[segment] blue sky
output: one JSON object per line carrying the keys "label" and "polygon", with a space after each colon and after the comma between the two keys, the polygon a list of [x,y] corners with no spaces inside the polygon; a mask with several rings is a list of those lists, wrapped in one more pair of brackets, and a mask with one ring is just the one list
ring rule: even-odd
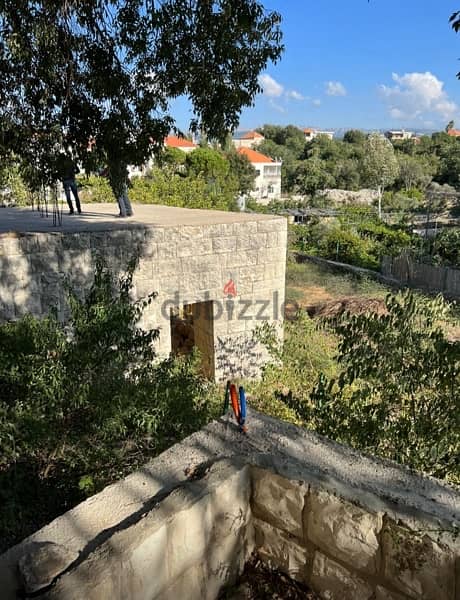
{"label": "blue sky", "polygon": [[[460,0],[369,0],[300,0],[265,0],[263,5],[282,14],[285,51],[279,63],[269,66],[259,79],[265,91],[256,97],[254,107],[243,110],[239,127],[244,129],[256,127],[265,123],[292,124],[300,126],[382,128],[440,128],[453,118],[460,128],[460,81],[455,78],[460,68],[460,35],[451,30],[448,19],[452,12],[460,9]],[[180,100],[173,107],[179,125],[185,127],[188,116],[187,102]]]}

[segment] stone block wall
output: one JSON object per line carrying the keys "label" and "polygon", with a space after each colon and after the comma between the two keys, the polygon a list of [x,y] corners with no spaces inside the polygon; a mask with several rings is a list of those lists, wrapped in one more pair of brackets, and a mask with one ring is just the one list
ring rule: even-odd
{"label": "stone block wall", "polygon": [[460,545],[455,543],[455,533],[442,541],[437,540],[440,531],[416,521],[397,522],[386,514],[346,500],[314,484],[302,481],[291,481],[269,471],[254,467],[252,471],[253,481],[252,507],[254,520],[256,550],[266,562],[300,581],[307,583],[326,600],[457,600],[460,589],[456,589],[456,562],[460,557]]}
{"label": "stone block wall", "polygon": [[[146,328],[159,328],[158,353],[164,357],[172,350],[169,316],[172,307],[201,302],[211,302],[213,311],[213,352],[212,369],[217,380],[233,376],[257,376],[265,358],[262,348],[253,340],[253,332],[263,321],[281,325],[283,317],[287,231],[287,222],[285,218],[254,215],[253,220],[235,218],[231,223],[185,226],[133,226],[125,229],[71,233],[31,233],[0,236],[0,320],[16,319],[28,313],[41,317],[54,308],[62,321],[68,318],[66,295],[63,284],[66,279],[80,294],[90,286],[97,256],[102,256],[115,274],[121,273],[135,253],[140,257],[134,278],[134,298],[139,299],[155,291],[158,295],[145,312],[141,325]],[[231,280],[236,296],[230,296],[226,286]]]}
{"label": "stone block wall", "polygon": [[312,433],[249,411],[248,419],[249,433],[243,436],[231,419],[223,418],[177,444],[133,474],[93,496],[0,556],[0,585],[2,600],[14,600],[25,591],[42,600],[165,600],[215,600],[224,586],[234,583],[251,553],[256,551],[264,562],[309,585],[323,600],[457,600],[460,596],[460,495],[457,489],[405,469],[397,464],[363,455]]}

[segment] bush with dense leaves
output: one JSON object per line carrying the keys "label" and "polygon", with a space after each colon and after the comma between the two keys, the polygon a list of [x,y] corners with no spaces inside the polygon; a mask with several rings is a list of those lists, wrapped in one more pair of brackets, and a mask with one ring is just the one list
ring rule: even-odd
{"label": "bush with dense leaves", "polygon": [[[450,307],[442,298],[430,299],[406,292],[396,295],[387,295],[385,314],[367,313],[354,315],[346,314],[335,324],[334,329],[339,341],[337,358],[340,371],[338,376],[330,373],[330,369],[315,369],[316,373],[311,372],[309,359],[305,361],[305,374],[297,368],[299,379],[294,387],[291,383],[291,361],[295,356],[283,355],[284,368],[278,367],[277,375],[280,388],[285,382],[289,390],[279,397],[301,422],[322,434],[367,452],[395,460],[401,463],[455,483],[460,483],[460,470],[458,459],[460,452],[460,433],[458,425],[460,390],[460,342],[449,340],[440,324],[449,318]],[[304,318],[301,324],[305,343],[310,334],[311,326],[305,327]],[[315,388],[310,395],[311,380],[316,374],[317,380]],[[296,332],[297,344],[302,348],[302,334]]]}
{"label": "bush with dense leaves", "polygon": [[103,264],[98,263],[93,285],[82,301],[69,289],[71,320],[65,327],[51,315],[43,320],[26,317],[17,322],[0,325],[0,499],[2,506],[0,536],[7,546],[50,520],[86,496],[123,475],[167,447],[200,427],[214,415],[213,395],[215,387],[198,374],[198,356],[157,362],[153,344],[158,335],[158,330],[144,331],[137,326],[145,306],[154,300],[153,295],[136,303],[130,299],[134,264],[116,284]]}

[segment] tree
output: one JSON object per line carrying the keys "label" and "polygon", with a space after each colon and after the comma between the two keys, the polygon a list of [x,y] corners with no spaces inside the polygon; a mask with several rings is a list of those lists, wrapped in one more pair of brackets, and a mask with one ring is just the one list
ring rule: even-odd
{"label": "tree", "polygon": [[239,153],[233,148],[226,153],[226,157],[230,168],[230,172],[236,177],[238,184],[238,192],[245,195],[254,189],[256,175],[256,171],[246,156]]}
{"label": "tree", "polygon": [[208,148],[202,148],[200,147],[186,155],[186,164],[189,174],[196,176],[201,175],[208,181],[226,177],[229,172],[229,164],[225,157],[218,151]]}
{"label": "tree", "polygon": [[423,189],[427,187],[431,181],[432,177],[432,173],[430,171],[430,165],[425,162],[424,160],[400,153],[397,157],[399,168],[399,179],[407,191],[413,188],[419,188]]}
{"label": "tree", "polygon": [[[460,30],[460,11],[455,11],[451,16],[449,20],[451,24],[453,29],[458,33]],[[460,80],[460,71],[458,74],[457,72],[457,76]]]}
{"label": "tree", "polygon": [[380,218],[381,216],[381,206],[382,196],[385,188],[393,184],[399,172],[397,160],[391,142],[381,135],[376,133],[369,136],[365,144],[365,151],[362,164],[363,170],[363,177],[367,184],[376,189],[378,193],[378,212]]}
{"label": "tree", "polygon": [[326,162],[315,156],[314,156],[304,161],[300,161],[296,170],[296,185],[299,193],[313,195],[316,191],[334,187],[335,181],[328,168]]}
{"label": "tree", "polygon": [[[281,172],[282,170],[282,187],[283,191],[292,192],[295,184],[295,174],[297,166],[297,158],[295,153],[290,149],[283,145],[278,144],[271,139],[265,139],[258,147],[258,151],[276,160],[281,160],[282,162]],[[273,126],[265,126],[269,128]]]}
{"label": "tree", "polygon": [[447,134],[450,130],[454,129],[455,124],[453,120],[450,120],[448,124],[446,126],[445,131]]}
{"label": "tree", "polygon": [[7,102],[0,105],[0,123],[3,135],[0,141],[0,152],[13,149],[29,163],[35,163],[41,178],[50,181],[56,178],[54,160],[59,149],[71,147],[74,155],[87,169],[101,160],[108,164],[110,182],[117,198],[124,194],[128,164],[141,164],[155,152],[159,152],[164,137],[175,124],[169,111],[168,101],[183,94],[190,98],[196,117],[190,122],[192,132],[202,129],[212,138],[221,138],[237,125],[241,108],[250,104],[260,88],[257,78],[269,61],[277,61],[282,51],[279,13],[266,11],[258,0],[102,0],[70,0],[66,2],[51,0],[22,0],[14,4],[9,0],[0,0],[0,77]]}
{"label": "tree", "polygon": [[357,144],[361,145],[365,143],[366,138],[366,134],[360,130],[352,129],[354,130],[349,130],[345,132],[343,139],[345,143],[353,144]]}

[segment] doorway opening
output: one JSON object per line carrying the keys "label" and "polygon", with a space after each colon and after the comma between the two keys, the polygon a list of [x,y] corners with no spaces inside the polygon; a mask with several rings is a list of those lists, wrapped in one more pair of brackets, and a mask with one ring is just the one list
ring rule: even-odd
{"label": "doorway opening", "polygon": [[174,355],[183,355],[190,354],[194,348],[198,349],[200,353],[202,373],[209,378],[214,378],[215,373],[214,352],[213,304],[212,300],[185,305],[171,309],[171,316],[170,320],[171,328],[171,350]]}

